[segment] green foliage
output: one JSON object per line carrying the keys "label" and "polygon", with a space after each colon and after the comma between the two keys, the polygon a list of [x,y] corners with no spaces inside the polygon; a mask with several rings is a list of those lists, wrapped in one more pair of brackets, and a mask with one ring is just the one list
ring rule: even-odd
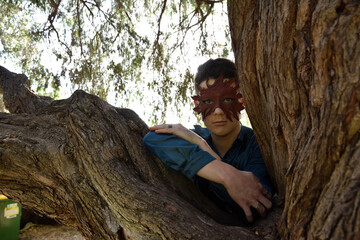
{"label": "green foliage", "polygon": [[[215,4],[192,0],[180,1],[158,1],[114,0],[100,1],[66,0],[58,1],[35,0],[13,1],[0,1],[0,57],[17,64],[32,82],[33,87],[38,93],[58,97],[66,90],[71,91],[80,88],[108,100],[115,98],[113,103],[122,107],[127,107],[136,102],[146,106],[146,112],[142,112],[151,123],[158,123],[164,120],[169,110],[177,112],[180,119],[184,114],[184,106],[190,113],[192,86],[193,58],[197,55],[202,62],[196,62],[197,66],[209,57],[229,57],[230,47],[227,29],[210,29],[216,20],[212,15]],[[220,8],[220,14],[224,15],[225,6],[217,2]],[[213,41],[220,36],[223,42]],[[189,51],[197,51],[197,54],[189,55]]]}

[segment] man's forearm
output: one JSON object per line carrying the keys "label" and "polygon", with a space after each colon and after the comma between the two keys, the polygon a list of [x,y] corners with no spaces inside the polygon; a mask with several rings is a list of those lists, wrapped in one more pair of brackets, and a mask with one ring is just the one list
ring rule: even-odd
{"label": "man's forearm", "polygon": [[[219,157],[216,158],[216,159],[206,165],[197,172],[197,175],[208,180],[224,185],[226,187],[231,180],[230,179],[234,177],[233,171],[238,171],[238,170],[232,166],[226,163],[221,161]],[[215,157],[217,157],[210,153],[212,152],[208,152]],[[216,153],[213,154],[217,155]]]}
{"label": "man's forearm", "polygon": [[217,159],[207,164],[197,172],[197,175],[204,178],[209,180],[223,185],[226,189],[230,196],[244,211],[247,218],[249,222],[253,221],[253,217],[249,207],[254,207],[262,216],[266,216],[266,209],[270,209],[272,205],[271,201],[266,197],[266,190],[259,180],[256,177],[253,173],[239,170],[232,166],[218,159]]}

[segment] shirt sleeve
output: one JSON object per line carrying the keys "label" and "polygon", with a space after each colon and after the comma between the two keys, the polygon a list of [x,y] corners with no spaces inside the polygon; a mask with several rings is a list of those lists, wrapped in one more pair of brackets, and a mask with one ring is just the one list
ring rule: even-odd
{"label": "shirt sleeve", "polygon": [[143,142],[148,150],[152,152],[155,155],[163,162],[168,166],[178,171],[182,172],[185,176],[189,178],[193,178],[200,169],[215,159],[214,157],[207,152],[199,148],[198,145],[189,142],[183,139],[171,134],[158,134],[151,131],[144,137]]}
{"label": "shirt sleeve", "polygon": [[253,173],[260,181],[266,189],[272,193],[273,193],[272,189],[272,185],[269,176],[267,172],[266,166],[263,159],[260,149],[254,135],[252,135],[249,142],[249,154],[249,159],[244,169],[245,171],[249,171]]}

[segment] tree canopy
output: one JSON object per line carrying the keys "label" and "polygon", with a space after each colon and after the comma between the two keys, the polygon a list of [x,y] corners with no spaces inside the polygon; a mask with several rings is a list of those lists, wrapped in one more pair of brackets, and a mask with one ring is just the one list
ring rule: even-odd
{"label": "tree canopy", "polygon": [[[181,113],[186,105],[191,110],[189,96],[192,89],[193,68],[202,63],[194,61],[195,56],[200,57],[201,61],[213,56],[231,57],[226,5],[219,1],[200,1],[190,0],[177,2],[164,0],[152,1],[142,1],[130,0],[126,1],[110,0],[105,1],[91,0],[30,0],[24,1],[8,0],[0,2],[0,56],[8,63],[16,64],[31,80],[33,88],[40,94],[46,94],[56,98],[63,94],[64,89],[71,90],[82,89],[106,99],[113,98],[118,106],[126,107],[135,99],[145,105],[153,104],[147,111],[153,114],[147,116],[155,123],[163,120],[170,105],[175,107],[174,111]],[[145,93],[153,93],[153,96],[146,96],[144,101]]]}

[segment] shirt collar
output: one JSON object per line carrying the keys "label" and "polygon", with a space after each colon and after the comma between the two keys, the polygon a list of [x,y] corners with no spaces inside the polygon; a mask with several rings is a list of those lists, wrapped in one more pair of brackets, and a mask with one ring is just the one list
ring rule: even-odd
{"label": "shirt collar", "polygon": [[246,128],[248,127],[246,127],[241,124],[241,129],[239,134],[238,135],[237,140],[238,140],[242,142],[244,141],[245,133],[248,129]]}
{"label": "shirt collar", "polygon": [[[207,141],[211,141],[211,136],[210,131],[206,128],[204,128],[199,125],[194,125],[195,131],[198,134]],[[247,127],[241,125],[241,129],[239,134],[238,135],[237,139],[234,141],[239,140],[241,142],[245,141],[244,140],[246,130],[247,132]]]}
{"label": "shirt collar", "polygon": [[199,125],[194,125],[195,131],[198,134],[207,141],[208,140],[209,140],[211,135],[209,130],[206,128],[204,128]]}

